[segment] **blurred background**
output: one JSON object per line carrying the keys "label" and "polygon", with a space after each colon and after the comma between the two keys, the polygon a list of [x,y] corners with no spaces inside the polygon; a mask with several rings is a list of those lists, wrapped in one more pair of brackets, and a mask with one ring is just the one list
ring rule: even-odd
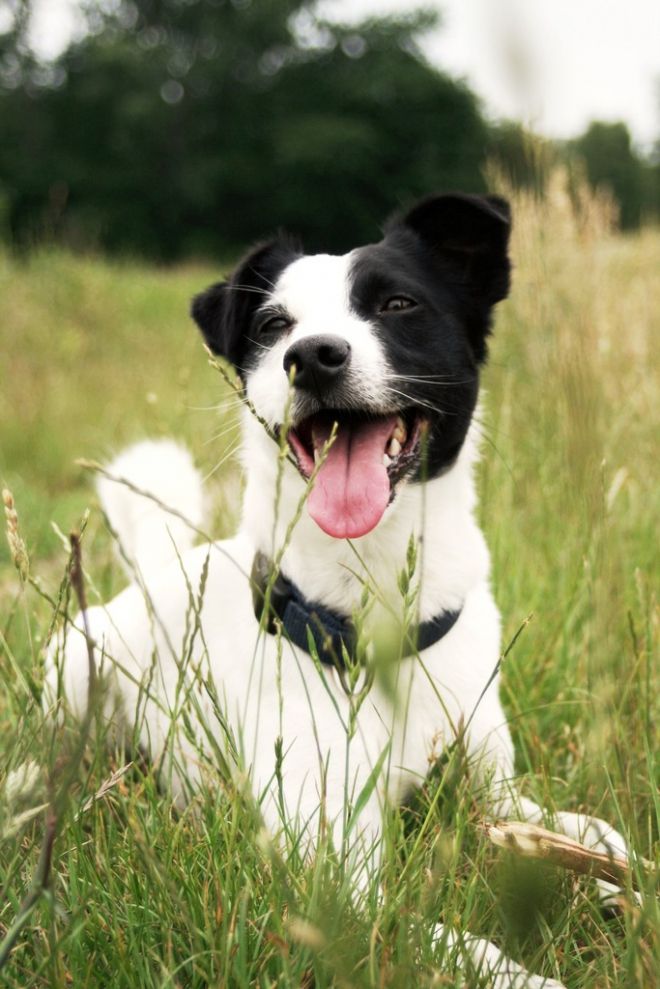
{"label": "blurred background", "polygon": [[433,190],[484,190],[486,163],[495,164],[517,186],[533,186],[557,160],[585,170],[591,186],[611,189],[624,230],[657,220],[660,205],[660,7],[655,0],[633,0],[625,6],[601,0],[500,0],[449,0],[420,6],[415,0],[29,0],[0,0],[0,238],[23,249],[49,241],[81,249],[167,261],[185,258],[232,258],[250,241],[285,225],[300,235],[310,250],[321,245],[335,251],[378,237],[379,224],[396,205]]}

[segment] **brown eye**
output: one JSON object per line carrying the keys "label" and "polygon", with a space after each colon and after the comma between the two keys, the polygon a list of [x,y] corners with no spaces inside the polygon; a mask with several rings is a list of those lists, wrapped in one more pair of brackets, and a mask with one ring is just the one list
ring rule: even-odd
{"label": "brown eye", "polygon": [[285,316],[281,315],[273,315],[263,320],[259,325],[258,330],[260,334],[269,334],[282,332],[290,328],[292,324],[292,320]]}
{"label": "brown eye", "polygon": [[414,307],[418,304],[413,299],[403,296],[393,296],[385,302],[381,309],[382,312],[400,312]]}

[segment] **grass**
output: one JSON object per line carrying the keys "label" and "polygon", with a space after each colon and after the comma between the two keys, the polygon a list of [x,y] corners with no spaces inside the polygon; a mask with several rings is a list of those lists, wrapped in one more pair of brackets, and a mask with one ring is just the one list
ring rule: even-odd
{"label": "grass", "polygon": [[[658,461],[658,340],[660,232],[624,237],[610,233],[606,203],[595,198],[573,201],[556,175],[542,201],[515,197],[514,291],[499,311],[482,412],[487,437],[480,472],[481,518],[493,556],[493,582],[508,642],[527,615],[534,615],[504,664],[504,698],[515,738],[523,789],[550,808],[583,809],[607,818],[629,835],[635,851],[658,862],[657,724],[659,720],[656,607],[658,488],[652,469]],[[249,802],[227,782],[202,794],[189,812],[177,816],[145,767],[134,766],[88,807],[86,802],[125,760],[96,741],[79,765],[58,825],[50,888],[31,915],[1,976],[9,986],[389,987],[458,985],[453,960],[430,945],[429,929],[439,919],[495,940],[534,970],[559,978],[571,989],[652,989],[660,969],[658,909],[650,878],[642,908],[627,900],[620,914],[604,917],[590,881],[509,858],[489,845],[480,828],[480,809],[459,753],[440,765],[409,808],[389,821],[382,903],[374,895],[360,912],[351,905],[341,865],[323,846],[313,864],[271,847]],[[89,477],[73,463],[79,455],[100,459],[142,435],[176,435],[188,443],[209,479],[216,534],[232,531],[240,489],[231,403],[213,411],[227,391],[208,363],[186,315],[189,297],[216,275],[201,267],[160,270],[43,250],[22,262],[0,255],[0,474],[14,495],[23,537],[42,591],[55,596],[68,556],[50,520],[65,534],[92,508],[83,543],[89,597],[106,596],[122,586],[108,535],[95,507]],[[29,757],[62,769],[76,737],[45,732],[35,700],[52,609],[37,590],[20,582],[4,544],[0,550],[0,777]],[[37,865],[44,838],[43,813],[16,826],[15,816],[45,801],[42,783],[21,802],[0,788],[0,939],[15,919]]]}

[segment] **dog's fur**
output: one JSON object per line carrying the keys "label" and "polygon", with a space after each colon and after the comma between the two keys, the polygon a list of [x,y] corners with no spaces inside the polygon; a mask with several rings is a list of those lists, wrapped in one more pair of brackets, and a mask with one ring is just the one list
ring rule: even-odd
{"label": "dog's fur", "polygon": [[[193,301],[193,314],[211,350],[234,365],[245,387],[243,460],[247,479],[240,532],[233,539],[188,550],[183,532],[166,531],[167,516],[152,503],[143,530],[178,551],[170,567],[129,535],[130,494],[107,483],[101,494],[110,520],[141,575],[107,607],[91,609],[88,616],[106,678],[105,713],[122,735],[136,739],[182,802],[214,761],[207,730],[249,779],[270,830],[280,832],[283,815],[304,831],[312,848],[322,817],[339,844],[347,793],[356,796],[379,765],[378,784],[360,812],[357,828],[364,849],[377,846],[384,804],[399,801],[427,772],[430,759],[466,725],[465,744],[500,813],[513,809],[538,822],[542,809],[510,792],[514,772],[512,744],[498,696],[499,616],[489,586],[489,556],[474,515],[473,467],[479,441],[474,414],[494,305],[508,293],[509,209],[500,198],[451,195],[428,199],[389,223],[382,241],[340,256],[306,256],[284,237],[254,248],[228,282],[212,286]],[[376,671],[372,688],[358,710],[347,763],[347,727],[352,701],[339,674],[327,667],[320,673],[309,654],[265,631],[255,616],[249,578],[256,550],[278,561],[282,572],[310,600],[346,616],[365,610],[363,634],[366,640],[387,621],[404,622],[399,577],[408,566],[411,540],[418,560],[411,581],[417,620],[424,621],[452,609],[461,613],[452,630],[429,649],[398,661],[387,677]],[[168,479],[168,450],[154,444],[135,448],[109,469],[168,503],[183,483],[192,506],[201,504],[198,486],[174,465]],[[65,647],[53,651],[47,679],[50,703],[62,695],[79,716],[88,697],[85,641],[70,631]],[[386,468],[371,467],[352,481],[354,443],[373,445],[372,424],[384,423],[383,453],[397,413],[403,416],[407,434],[400,457]],[[490,968],[495,986],[559,984],[528,975],[486,942],[465,941],[472,957]],[[624,840],[601,821],[562,813],[558,826],[598,848],[625,852]],[[316,483],[323,494],[303,507],[314,457],[322,459]],[[326,472],[333,450],[328,441],[331,420],[339,421],[338,443],[351,434]],[[221,724],[203,681],[210,679],[227,723]],[[349,470],[345,489],[336,494],[337,464]],[[154,462],[139,485],[136,470],[147,454]],[[191,729],[172,732],[184,705]],[[276,750],[283,753],[281,796],[275,774]]]}

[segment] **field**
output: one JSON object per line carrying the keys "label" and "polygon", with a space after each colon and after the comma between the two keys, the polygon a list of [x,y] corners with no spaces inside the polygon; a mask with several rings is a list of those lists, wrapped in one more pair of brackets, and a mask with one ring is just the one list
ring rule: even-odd
{"label": "field", "polygon": [[[208,362],[187,314],[189,297],[218,274],[202,264],[172,270],[72,256],[45,248],[24,261],[0,254],[0,478],[13,495],[32,580],[21,579],[3,541],[0,565],[0,944],[19,918],[15,947],[0,976],[10,987],[381,987],[481,985],[474,972],[461,981],[449,953],[432,947],[428,932],[437,919],[491,938],[523,962],[574,989],[654,989],[660,969],[660,923],[652,875],[636,874],[647,894],[641,907],[626,895],[618,912],[604,915],[590,880],[515,860],[494,849],[483,832],[480,807],[458,752],[439,766],[412,806],[391,818],[382,899],[355,911],[340,864],[325,847],[313,864],[277,850],[264,838],[256,812],[228,781],[200,796],[193,811],[177,816],[145,766],[133,766],[93,802],[88,800],[127,760],[96,743],[77,754],[75,728],[57,735],[42,725],[38,697],[45,639],[68,558],[67,535],[91,509],[82,542],[88,596],[105,598],[123,585],[109,536],[95,503],[91,475],[74,462],[79,456],[101,460],[132,439],[172,434],[187,442],[207,476],[214,535],[226,535],[235,526],[240,493],[235,416],[224,381]],[[516,196],[513,296],[500,307],[481,412],[486,437],[479,477],[481,519],[492,553],[494,590],[504,618],[505,644],[531,615],[504,664],[504,702],[513,727],[523,790],[550,809],[583,809],[604,817],[629,836],[636,853],[659,863],[657,603],[659,488],[657,484],[660,341],[660,231],[625,237],[610,232],[608,203],[581,195],[572,200],[556,175],[542,202]],[[23,923],[20,913],[45,843],[44,805],[55,787],[60,800],[50,886]],[[5,774],[28,758],[52,768],[30,791],[18,796],[4,788]]]}

